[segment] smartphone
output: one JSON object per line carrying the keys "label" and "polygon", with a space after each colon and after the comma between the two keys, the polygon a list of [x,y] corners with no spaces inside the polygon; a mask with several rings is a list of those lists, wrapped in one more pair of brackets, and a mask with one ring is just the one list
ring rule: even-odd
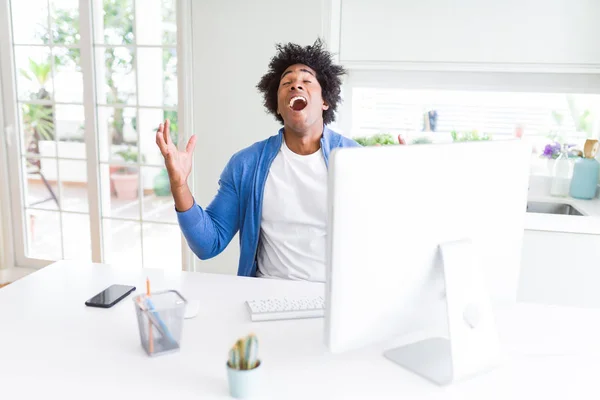
{"label": "smartphone", "polygon": [[136,290],[136,286],[133,286],[114,284],[104,290],[96,295],[85,302],[85,305],[92,307],[109,308],[113,306],[123,299],[132,292]]}

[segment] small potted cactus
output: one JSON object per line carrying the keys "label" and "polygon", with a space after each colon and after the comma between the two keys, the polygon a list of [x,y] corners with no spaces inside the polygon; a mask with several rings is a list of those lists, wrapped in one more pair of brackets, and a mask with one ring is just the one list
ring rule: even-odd
{"label": "small potted cactus", "polygon": [[258,340],[253,333],[243,338],[238,339],[230,351],[227,366],[229,389],[231,396],[235,398],[243,398],[257,394],[256,393],[260,383],[257,375],[260,369],[261,362],[258,356]]}

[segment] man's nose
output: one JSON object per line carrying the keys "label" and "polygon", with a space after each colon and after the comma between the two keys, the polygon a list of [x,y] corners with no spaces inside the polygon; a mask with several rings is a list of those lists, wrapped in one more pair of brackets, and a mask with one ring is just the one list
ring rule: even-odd
{"label": "man's nose", "polygon": [[301,85],[295,84],[294,86],[293,84],[291,90],[303,90],[303,87]]}

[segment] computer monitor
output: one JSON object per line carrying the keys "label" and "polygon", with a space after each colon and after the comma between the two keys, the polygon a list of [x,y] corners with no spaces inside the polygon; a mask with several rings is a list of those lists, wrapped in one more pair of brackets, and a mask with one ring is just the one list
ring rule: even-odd
{"label": "computer monitor", "polygon": [[439,384],[444,385],[496,366],[501,359],[491,304],[514,303],[516,299],[529,177],[530,147],[518,139],[499,141],[335,149],[329,160],[328,216],[329,220],[325,323],[325,341],[330,351],[336,353],[363,347],[415,332],[426,332],[441,322],[445,329],[440,337],[433,337],[385,352],[387,358]]}

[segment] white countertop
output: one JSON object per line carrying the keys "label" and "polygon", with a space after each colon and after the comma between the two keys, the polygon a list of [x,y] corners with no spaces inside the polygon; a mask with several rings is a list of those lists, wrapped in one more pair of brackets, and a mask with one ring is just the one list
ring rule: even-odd
{"label": "white countertop", "polygon": [[[321,294],[324,285],[307,283],[210,274],[115,268],[96,264],[61,261],[32,274],[0,290],[0,391],[2,398],[17,399],[59,398],[64,399],[228,399],[225,365],[228,350],[238,337],[254,332],[260,340],[259,354],[263,364],[263,395],[258,398],[285,400],[302,399],[461,399],[599,399],[600,391],[597,383],[600,352],[600,310],[524,305],[497,313],[498,329],[507,359],[500,368],[449,387],[438,387],[385,359],[381,353],[393,343],[384,343],[343,354],[330,354],[323,343],[323,319],[276,321],[251,323],[243,302],[251,298]],[[110,309],[94,309],[83,305],[86,299],[113,283],[133,284],[143,291],[146,276],[150,277],[154,289],[177,289],[188,299],[201,301],[201,310],[196,318],[184,321],[183,348],[177,353],[149,359],[142,350],[131,296]]]}
{"label": "white countertop", "polygon": [[531,194],[527,197],[529,201],[557,203],[563,203],[571,205],[582,212],[584,216],[559,215],[536,213],[526,213],[525,225],[525,229],[530,230],[537,230],[555,232],[590,234],[600,235],[600,199],[586,200],[575,199],[570,197],[562,198],[541,194]]}

